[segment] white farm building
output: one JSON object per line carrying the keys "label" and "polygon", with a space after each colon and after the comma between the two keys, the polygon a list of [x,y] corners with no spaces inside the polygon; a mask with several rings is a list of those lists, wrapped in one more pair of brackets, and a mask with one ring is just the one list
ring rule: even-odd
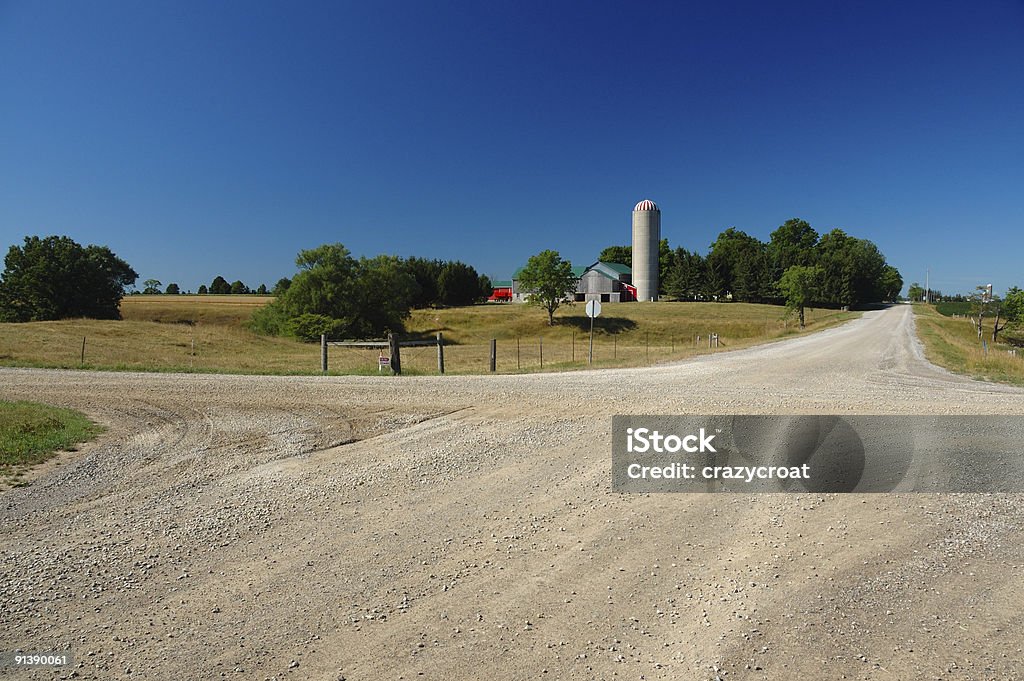
{"label": "white farm building", "polygon": [[[574,267],[573,272],[578,278],[574,299],[581,302],[593,300],[601,302],[623,302],[636,300],[636,290],[631,281],[631,267],[622,264],[598,261],[586,267]],[[519,285],[520,268],[513,276],[511,286],[513,302],[525,302],[527,294],[522,291]]]}

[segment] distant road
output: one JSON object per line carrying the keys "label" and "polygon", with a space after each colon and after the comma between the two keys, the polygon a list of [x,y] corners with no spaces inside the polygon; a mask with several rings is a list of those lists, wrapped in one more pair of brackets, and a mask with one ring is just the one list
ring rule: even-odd
{"label": "distant road", "polygon": [[511,376],[383,377],[274,377],[105,373],[0,368],[0,397],[38,400],[81,409],[110,428],[101,440],[50,469],[31,486],[1,493],[0,638],[5,646],[56,652],[72,645],[81,678],[209,678],[213,677],[347,679],[697,678],[1019,678],[1024,636],[1017,605],[1024,600],[1024,495],[616,495],[609,488],[611,414],[1024,414],[1024,390],[957,377],[924,361],[914,333],[911,307],[896,306],[810,336],[655,367]]}

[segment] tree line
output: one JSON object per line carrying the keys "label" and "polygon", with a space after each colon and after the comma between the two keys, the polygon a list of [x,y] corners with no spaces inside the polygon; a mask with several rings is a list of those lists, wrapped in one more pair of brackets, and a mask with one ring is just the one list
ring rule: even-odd
{"label": "tree line", "polygon": [[341,243],[335,243],[301,251],[296,260],[299,271],[276,299],[253,314],[252,328],[262,334],[292,336],[305,340],[317,340],[322,333],[337,338],[367,338],[404,330],[404,323],[414,308],[469,305],[487,298],[492,292],[490,278],[478,274],[473,267],[461,262],[398,257],[386,255],[355,259]]}
{"label": "tree line", "polygon": [[[730,301],[760,303],[787,304],[802,313],[804,306],[859,306],[897,300],[904,282],[898,270],[888,263],[876,245],[869,240],[856,238],[837,228],[821,235],[805,221],[795,217],[779,226],[765,243],[741,230],[729,228],[719,234],[706,255],[680,247],[672,250],[666,238],[660,244],[660,278],[659,293],[681,300],[700,301]],[[600,260],[630,264],[632,249],[628,246],[612,246],[601,251]]]}
{"label": "tree line", "polygon": [[[253,290],[240,280],[229,283],[222,276],[217,276],[209,287],[204,284],[198,287],[197,294],[201,295],[212,294],[252,294],[265,295],[269,294],[267,286],[263,284]],[[132,294],[159,295],[163,294],[172,295],[178,295],[182,293],[180,286],[176,283],[172,282],[164,288],[162,282],[156,279],[148,279],[143,282],[144,288],[140,291],[132,291]]]}
{"label": "tree line", "polygon": [[[354,259],[342,244],[328,244],[300,252],[296,262],[300,270],[293,278],[282,277],[270,292],[264,284],[253,290],[240,281],[230,283],[222,276],[215,277],[209,286],[200,286],[198,293],[222,294],[271,293],[277,297],[253,319],[253,328],[261,332],[313,339],[324,333],[356,338],[403,330],[403,323],[413,308],[468,305],[486,299],[492,292],[490,280],[463,262],[387,256]],[[30,322],[79,317],[120,319],[120,301],[138,280],[137,272],[105,246],[82,246],[66,236],[28,236],[21,245],[11,245],[4,261],[5,268],[0,278],[0,322]],[[180,294],[180,287],[175,282],[165,286],[157,279],[143,281],[143,293]]]}

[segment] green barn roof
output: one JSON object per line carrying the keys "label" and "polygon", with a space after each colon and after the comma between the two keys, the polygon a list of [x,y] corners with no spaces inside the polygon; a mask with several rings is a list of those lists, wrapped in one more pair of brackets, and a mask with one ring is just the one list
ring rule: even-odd
{"label": "green barn roof", "polygon": [[[613,271],[619,274],[631,274],[631,268],[625,264],[598,261],[588,266],[572,266],[572,272],[577,277],[581,277],[588,271],[595,268],[601,274],[609,278],[615,278],[608,275],[608,273],[597,268],[598,264],[605,269]],[[513,273],[513,280],[519,280],[521,277],[521,273],[524,268],[520,267]],[[498,282],[492,282],[492,286],[505,285],[511,285],[511,281],[507,284],[501,284]]]}
{"label": "green barn roof", "polygon": [[613,270],[622,274],[631,274],[631,268],[628,266],[623,264],[611,262],[603,262],[603,264]]}

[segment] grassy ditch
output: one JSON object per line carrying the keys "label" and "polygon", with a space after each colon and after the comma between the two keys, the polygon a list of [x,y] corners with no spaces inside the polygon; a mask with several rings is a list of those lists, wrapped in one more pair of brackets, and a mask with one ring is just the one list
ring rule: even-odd
{"label": "grassy ditch", "polygon": [[951,371],[967,375],[977,379],[1024,385],[1024,349],[1014,348],[1008,344],[991,342],[992,318],[986,319],[983,336],[985,344],[979,339],[972,319],[947,317],[943,315],[932,306],[923,304],[914,304],[917,333],[925,348],[925,354],[930,361]]}
{"label": "grassy ditch", "polygon": [[91,440],[103,430],[82,414],[72,410],[26,401],[0,401],[0,476],[14,486],[23,484],[22,477],[30,467],[44,462],[60,451],[74,451],[77,444]]}

